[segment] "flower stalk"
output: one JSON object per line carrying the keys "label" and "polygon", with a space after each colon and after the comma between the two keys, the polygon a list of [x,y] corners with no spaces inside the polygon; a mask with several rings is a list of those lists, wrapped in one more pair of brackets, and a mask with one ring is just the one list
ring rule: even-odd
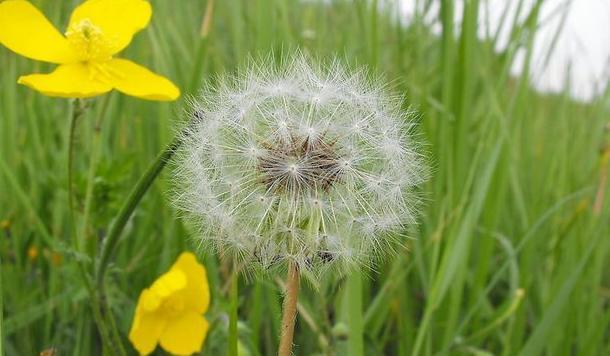
{"label": "flower stalk", "polygon": [[76,143],[76,133],[79,121],[85,116],[86,110],[86,106],[83,100],[79,99],[75,99],[72,103],[72,108],[69,133],[68,162],[67,182],[70,216],[71,224],[74,220],[74,193],[73,189],[74,161],[74,154]]}
{"label": "flower stalk", "polygon": [[77,240],[77,251],[83,248],[89,255],[93,256],[97,246],[95,245],[96,239],[88,239],[88,231],[94,187],[95,176],[101,153],[101,149],[100,145],[101,141],[101,129],[109,102],[109,96],[105,96],[101,104],[101,107],[94,125],[93,136],[91,142],[91,149],[89,167],[88,171],[83,214],[83,220],[81,233]]}
{"label": "flower stalk", "polygon": [[[72,108],[70,118],[68,145],[67,178],[67,189],[68,193],[70,230],[74,251],[80,252],[79,236],[76,229],[74,198],[74,185],[73,181],[74,173],[74,161],[76,142],[76,135],[79,122],[85,117],[88,108],[83,99],[75,99],[72,103]],[[78,264],[80,276],[85,285],[90,296],[92,305],[91,306],[93,318],[98,330],[103,346],[105,354],[114,347],[110,339],[110,335],[102,317],[100,305],[98,297],[93,290],[84,264],[79,261]]]}
{"label": "flower stalk", "polygon": [[[128,220],[132,216],[133,212],[152,184],[156,179],[181,143],[181,139],[176,139],[159,154],[155,160],[135,185],[111,226],[108,235],[104,241],[100,254],[95,267],[95,282],[97,287],[92,296],[94,313],[100,314],[102,310],[107,312],[106,319],[112,328],[114,340],[119,342],[114,319],[104,296],[104,279],[107,267],[121,235]],[[98,322],[98,326],[103,336],[108,337],[108,333],[103,322]]]}
{"label": "flower stalk", "polygon": [[283,304],[282,320],[281,335],[278,356],[289,356],[292,354],[292,350],[294,334],[294,330],[297,313],[297,304],[300,279],[300,273],[298,267],[295,263],[290,263],[287,276],[285,296]]}
{"label": "flower stalk", "polygon": [[166,147],[157,157],[133,188],[110,227],[108,235],[104,240],[96,267],[96,279],[98,286],[98,290],[102,290],[106,270],[121,234],[129,219],[145,194],[182,143],[181,139],[177,138]]}

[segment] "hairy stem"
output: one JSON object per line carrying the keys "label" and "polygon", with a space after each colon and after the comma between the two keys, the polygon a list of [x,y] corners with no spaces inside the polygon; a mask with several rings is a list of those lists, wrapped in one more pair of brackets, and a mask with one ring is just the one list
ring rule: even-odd
{"label": "hairy stem", "polygon": [[68,149],[67,176],[67,185],[71,230],[74,246],[75,247],[77,246],[76,239],[76,234],[74,220],[74,189],[73,185],[74,167],[74,154],[76,143],[76,132],[79,122],[86,112],[86,107],[84,101],[80,99],[75,99],[72,103],[72,110],[70,122]]}
{"label": "hairy stem", "polygon": [[120,345],[118,350],[122,351],[122,347],[120,337],[111,311],[107,303],[104,290],[104,279],[108,264],[118,242],[122,232],[133,212],[152,184],[156,179],[182,142],[181,139],[175,139],[172,143],[167,146],[158,156],[145,173],[138,181],[121,208],[117,216],[113,221],[108,234],[103,244],[95,266],[95,280],[97,287],[95,293],[96,308],[98,312],[105,311],[105,317],[106,321],[111,327],[111,335],[116,343]]}
{"label": "hairy stem", "polygon": [[95,250],[87,247],[92,244],[88,236],[90,215],[93,196],[95,176],[100,156],[100,152],[101,132],[97,126],[94,130],[91,147],[91,152],[88,172],[87,175],[85,197],[82,226],[80,234],[77,239],[77,251],[85,250],[89,255],[93,255]]}
{"label": "hairy stem", "polygon": [[101,151],[100,142],[101,144],[101,134],[102,124],[105,117],[109,102],[109,96],[105,96],[102,100],[100,109],[98,115],[94,124],[89,166],[87,177],[82,227],[81,233],[76,242],[80,245],[77,247],[83,248],[90,256],[94,257],[96,249],[97,238],[90,239],[88,238],[90,214],[91,213],[95,176],[100,157]]}
{"label": "hairy stem", "polygon": [[85,285],[89,295],[91,303],[91,308],[93,315],[94,322],[97,328],[102,344],[102,355],[125,355],[125,352],[121,344],[117,344],[113,342],[106,324],[105,323],[102,313],[102,306],[99,297],[96,293],[90,280],[85,265],[81,262],[78,263],[79,274]]}
{"label": "hairy stem", "polygon": [[157,157],[133,188],[110,227],[109,232],[103,243],[96,267],[96,281],[98,285],[98,291],[103,286],[103,282],[107,267],[118,242],[121,234],[129,219],[145,194],[169,161],[176,151],[178,147],[182,144],[182,140],[178,138],[168,145]]}
{"label": "hairy stem", "polygon": [[287,275],[286,288],[283,306],[282,320],[281,335],[278,356],[290,356],[292,353],[293,340],[297,311],[297,303],[300,278],[298,267],[295,263],[291,263]]}
{"label": "hairy stem", "polygon": [[[73,181],[74,173],[74,161],[76,142],[76,135],[78,124],[86,114],[87,110],[87,104],[81,99],[77,99],[73,101],[70,122],[68,148],[67,177],[67,182],[70,230],[73,247],[75,251],[80,252],[81,246],[79,242],[79,235],[77,234],[74,201],[74,185]],[[79,260],[78,265],[80,278],[84,282],[91,300],[91,306],[93,318],[101,339],[104,354],[112,353],[118,355],[123,355],[125,354],[121,347],[112,342],[103,318],[98,297],[92,287],[84,262]]]}

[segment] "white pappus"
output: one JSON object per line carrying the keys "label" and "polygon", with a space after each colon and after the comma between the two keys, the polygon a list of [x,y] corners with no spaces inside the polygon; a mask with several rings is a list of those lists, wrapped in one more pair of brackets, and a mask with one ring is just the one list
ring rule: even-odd
{"label": "white pappus", "polygon": [[199,98],[193,101],[189,115],[193,120],[183,134],[183,142],[175,164],[176,200],[178,207],[197,222],[201,243],[210,242],[221,254],[236,257],[247,266],[268,268],[294,262],[300,269],[319,274],[330,268],[344,270],[351,267],[368,266],[378,257],[394,250],[396,235],[406,224],[413,223],[418,200],[412,189],[426,178],[425,164],[411,133],[413,112],[401,109],[402,98],[390,95],[381,80],[372,78],[363,70],[350,73],[337,59],[325,66],[314,64],[308,56],[297,54],[279,64],[267,59],[250,65],[247,70],[231,78],[220,78],[221,84],[211,89],[204,89]]}

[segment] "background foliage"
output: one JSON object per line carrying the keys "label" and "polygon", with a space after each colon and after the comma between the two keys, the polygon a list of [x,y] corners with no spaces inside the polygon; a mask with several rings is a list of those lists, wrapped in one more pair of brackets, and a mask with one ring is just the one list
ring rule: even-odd
{"label": "background foliage", "polygon": [[[377,1],[300,2],[279,0],[215,1],[207,38],[200,35],[207,2],[196,0],[170,1],[153,0],[154,15],[151,27],[139,35],[124,55],[174,79],[185,93],[195,93],[203,80],[235,69],[253,56],[301,48],[320,58],[336,55],[385,75],[394,91],[406,94],[405,105],[419,110],[419,131],[426,144],[434,174],[422,190],[426,203],[419,225],[406,232],[405,248],[397,257],[363,273],[354,273],[346,278],[304,284],[296,335],[296,354],[383,355],[489,355],[610,355],[610,275],[608,269],[610,203],[606,192],[610,141],[609,128],[610,94],[587,104],[573,102],[566,93],[542,96],[529,88],[528,55],[536,30],[538,5],[522,23],[515,23],[508,51],[495,55],[492,41],[478,41],[476,17],[485,2],[466,1],[462,29],[453,26],[453,0],[442,1],[443,37],[433,36],[419,16],[407,27],[398,25],[396,11],[375,11]],[[74,258],[83,258],[68,249],[67,149],[70,111],[69,101],[44,97],[15,84],[19,75],[51,68],[0,49],[0,244],[4,350],[9,355],[33,355],[54,346],[62,356],[100,353],[87,297]],[[177,129],[186,95],[176,104],[147,103],[115,93],[88,103],[91,108],[79,127],[76,157],[77,213],[81,218],[89,174],[93,177],[92,221],[86,235],[95,242],[103,239],[110,221],[131,187]],[[169,184],[165,173],[145,198],[125,232],[108,280],[109,300],[121,331],[127,334],[139,292],[170,265],[179,252],[194,247],[167,196]],[[276,352],[282,296],[275,276],[241,281],[240,334],[243,355],[267,355]],[[223,355],[226,340],[229,268],[210,255],[203,256],[213,288],[213,305],[208,317],[213,325],[203,355]],[[77,1],[34,1],[62,29]],[[511,79],[508,71],[518,49],[527,53],[524,75]],[[99,153],[99,164],[90,172],[89,161]]]}

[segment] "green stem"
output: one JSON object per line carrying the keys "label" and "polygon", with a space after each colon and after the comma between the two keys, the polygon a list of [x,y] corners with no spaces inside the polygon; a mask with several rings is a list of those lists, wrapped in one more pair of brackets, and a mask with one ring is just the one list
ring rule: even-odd
{"label": "green stem", "polygon": [[73,184],[74,168],[74,154],[76,143],[76,131],[78,126],[78,122],[84,117],[86,110],[84,101],[80,99],[75,99],[72,103],[72,110],[70,123],[69,140],[67,170],[68,168],[67,177],[67,183],[69,206],[70,221],[73,244],[75,249],[77,246],[77,235],[75,230],[74,215],[75,217],[74,208],[74,188]]}
{"label": "green stem", "polygon": [[118,354],[122,356],[126,355],[126,352],[115,320],[112,315],[113,315],[108,303],[105,303],[103,299],[104,295],[96,296],[98,307],[103,318],[105,315],[105,322],[110,325],[111,337],[114,346],[115,344],[119,352]]}
{"label": "green stem", "polygon": [[91,210],[91,206],[93,194],[95,176],[100,154],[100,150],[99,147],[101,139],[101,132],[97,126],[94,130],[90,160],[87,178],[83,216],[81,231],[77,240],[77,250],[82,251],[83,247],[88,254],[92,255],[94,250],[95,249],[87,248],[89,244],[88,232],[88,228]]}
{"label": "green stem", "polygon": [[166,165],[182,142],[180,138],[173,141],[157,158],[140,179],[129,195],[110,228],[108,235],[104,241],[95,269],[95,274],[97,286],[95,293],[94,307],[99,312],[104,309],[107,323],[111,326],[112,336],[119,349],[121,355],[125,354],[117,327],[111,311],[106,302],[104,290],[104,279],[109,262],[125,226],[137,206],[147,191]]}
{"label": "green stem", "polygon": [[231,285],[230,294],[230,309],[229,332],[229,356],[238,356],[238,332],[237,328],[238,320],[238,308],[239,304],[238,297],[238,289],[239,275],[236,269],[236,263],[234,263],[234,267],[232,271]]}
{"label": "green stem", "polygon": [[82,228],[78,247],[85,246],[85,251],[92,257],[94,256],[96,249],[96,245],[97,239],[88,239],[88,228],[91,210],[91,207],[95,183],[94,181],[100,155],[101,127],[108,107],[109,100],[109,96],[105,96],[95,123],[91,148],[91,155],[87,180]]}
{"label": "green stem", "polygon": [[97,294],[96,293],[88,276],[85,265],[81,262],[78,262],[79,272],[81,278],[84,282],[91,300],[91,309],[93,314],[93,318],[101,338],[103,347],[103,355],[108,355],[111,349],[111,354],[117,354],[124,355],[125,353],[121,346],[119,345],[119,349],[115,350],[108,331],[104,322],[101,312],[101,304]]}
{"label": "green stem", "polygon": [[164,168],[167,163],[171,158],[182,143],[181,139],[177,138],[162,151],[140,179],[130,193],[110,227],[109,232],[103,243],[96,267],[96,280],[98,287],[98,291],[102,290],[105,274],[112,255],[115,249],[124,228],[135,209],[152,184]]}
{"label": "green stem", "polygon": [[[3,342],[4,338],[3,321],[4,308],[3,299],[3,292],[2,273],[2,269],[0,269],[0,356],[4,356],[4,346]],[[2,262],[0,259],[0,264],[1,266]]]}
{"label": "green stem", "polygon": [[282,324],[278,356],[291,356],[292,352],[294,335],[294,331],[297,313],[297,303],[300,278],[300,274],[298,266],[294,263],[291,262],[287,274],[286,288],[282,313]]}
{"label": "green stem", "polygon": [[[70,229],[73,247],[76,252],[81,252],[81,247],[80,240],[84,237],[79,237],[76,230],[74,202],[74,186],[73,182],[74,172],[74,161],[76,141],[76,133],[79,121],[86,115],[87,106],[84,101],[76,98],[73,102],[70,125],[68,155],[68,170],[67,175]],[[109,332],[104,322],[100,301],[92,285],[84,261],[77,261],[80,276],[86,287],[91,300],[91,305],[93,318],[101,338],[103,346],[104,354],[125,355],[122,345],[112,341],[110,337]],[[99,127],[104,116],[106,106],[108,102],[106,98],[100,115],[96,123],[96,130],[94,140],[92,147],[91,161],[89,170],[85,215],[83,223],[83,236],[85,236],[88,217],[88,213],[92,192],[92,182],[95,170],[99,140]]]}

